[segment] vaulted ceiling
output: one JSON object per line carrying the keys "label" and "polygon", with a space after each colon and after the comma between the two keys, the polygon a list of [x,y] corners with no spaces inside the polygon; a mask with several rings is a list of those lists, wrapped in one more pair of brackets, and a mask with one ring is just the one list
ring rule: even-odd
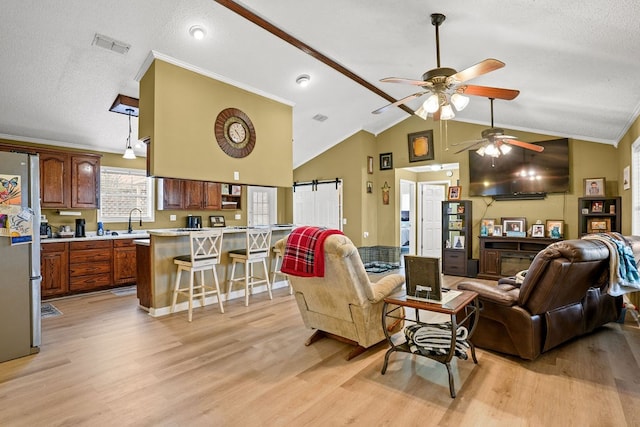
{"label": "vaulted ceiling", "polygon": [[[362,129],[377,134],[410,116],[398,107],[377,116],[370,113],[390,101],[362,85],[358,78],[397,100],[415,92],[412,86],[379,82],[381,78],[392,76],[419,79],[425,71],[436,67],[435,35],[429,14],[439,12],[448,16],[440,29],[441,63],[459,71],[489,57],[506,62],[506,67],[472,80],[473,84],[518,89],[521,93],[514,101],[496,101],[494,108],[496,126],[616,145],[640,111],[640,3],[628,0],[614,2],[534,0],[509,2],[490,0],[448,2],[417,0],[390,1],[370,0],[326,0],[315,2],[292,0],[248,0],[235,2],[345,68],[350,78],[213,0],[175,0],[90,2],[85,0],[54,2],[12,0],[3,2],[0,32],[0,137],[115,152],[123,152],[128,131],[127,116],[108,111],[118,93],[138,98],[140,73],[153,55],[294,106],[294,167],[301,164]],[[454,119],[488,126],[490,120],[489,102],[473,96],[469,106]],[[92,45],[96,32],[131,46],[127,53],[119,54]],[[196,42],[188,33],[195,24],[206,30],[205,39]],[[301,73],[311,76],[310,86],[302,89],[294,82]],[[421,98],[406,104],[414,111],[425,100]],[[328,117],[323,123],[312,118],[318,114]]]}

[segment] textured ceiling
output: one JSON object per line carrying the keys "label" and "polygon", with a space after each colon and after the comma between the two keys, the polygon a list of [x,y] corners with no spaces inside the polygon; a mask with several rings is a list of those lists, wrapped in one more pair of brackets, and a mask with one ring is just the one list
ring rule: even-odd
{"label": "textured ceiling", "polygon": [[[84,0],[54,2],[3,0],[0,34],[0,136],[116,152],[123,151],[128,130],[127,116],[107,111],[118,93],[138,97],[137,76],[152,53],[294,106],[294,166],[298,166],[361,129],[377,134],[409,116],[397,107],[379,116],[370,113],[389,102],[211,0],[176,0],[88,2]],[[440,29],[441,65],[461,70],[489,57],[505,61],[504,68],[470,81],[474,84],[519,89],[522,93],[513,101],[495,101],[495,126],[616,144],[638,115],[640,103],[640,3],[624,0],[615,2],[538,0],[505,2],[496,0],[444,2],[435,1],[327,0],[312,3],[296,0],[249,0],[237,2],[398,99],[415,92],[414,87],[379,82],[380,78],[392,76],[418,79],[427,70],[436,67],[435,38],[429,15],[438,11],[448,17]],[[486,125],[490,123],[489,102],[473,96],[470,105],[455,120]],[[127,55],[119,55],[91,45],[96,32],[132,45]],[[197,43],[188,34],[188,29],[197,23],[208,30],[205,39]],[[311,75],[311,83],[305,90],[295,85],[295,77],[303,73]],[[329,117],[321,123],[311,119],[317,113]],[[415,110],[424,98],[407,104]]]}

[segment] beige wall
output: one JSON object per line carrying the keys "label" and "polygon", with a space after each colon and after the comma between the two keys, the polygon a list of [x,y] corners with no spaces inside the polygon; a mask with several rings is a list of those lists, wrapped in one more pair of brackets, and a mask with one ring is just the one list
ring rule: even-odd
{"label": "beige wall", "polygon": [[[292,107],[165,62],[156,59],[140,82],[140,136],[151,136],[150,153],[150,173],[154,176],[173,177],[199,180],[285,187],[291,186],[293,180],[292,165]],[[216,118],[221,111],[231,107],[238,108],[248,115],[256,130],[256,146],[247,157],[239,159],[226,155],[218,145],[213,131]],[[233,174],[238,171],[241,178],[235,182]]]}
{"label": "beige wall", "polygon": [[[373,156],[377,163],[377,157],[375,153],[375,137],[368,132],[360,131],[336,146],[331,148],[317,157],[311,162],[306,163],[294,170],[294,182],[305,182],[313,180],[331,180],[337,178],[344,180],[343,193],[343,217],[347,222],[343,227],[344,233],[358,246],[371,246],[377,244],[376,231],[377,226],[375,189],[383,185],[375,180],[375,174],[367,174],[367,156]],[[374,193],[370,194],[366,193],[366,181],[373,181]],[[365,240],[363,236],[365,231],[369,233],[369,237]]]}
{"label": "beige wall", "polygon": [[[510,201],[495,201],[488,197],[469,197],[467,193],[469,179],[468,174],[469,155],[465,152],[455,154],[463,145],[453,145],[460,142],[478,139],[482,131],[489,126],[455,122],[434,122],[430,119],[425,121],[414,116],[409,118],[375,137],[371,136],[373,143],[373,153],[370,145],[362,145],[360,155],[351,159],[350,167],[365,161],[365,155],[374,155],[374,192],[373,203],[363,203],[363,209],[374,208],[376,213],[368,212],[369,220],[377,219],[376,233],[365,245],[399,245],[399,179],[415,180],[416,182],[450,180],[454,185],[459,177],[462,188],[462,197],[473,201],[474,257],[478,256],[478,245],[479,223],[481,218],[526,217],[528,225],[540,220],[552,219],[565,221],[565,238],[577,238],[577,198],[583,196],[583,179],[590,177],[605,177],[607,184],[607,195],[620,195],[621,169],[618,165],[620,161],[620,150],[613,146],[570,139],[571,190],[565,194],[550,194],[544,200]],[[313,175],[329,168],[333,172],[337,164],[343,165],[347,159],[339,145],[359,143],[349,139],[293,171],[295,179],[299,180],[300,173],[304,171],[305,179],[318,179]],[[434,130],[434,160],[409,163],[407,134],[430,129]],[[450,178],[440,172],[412,174],[397,168],[435,164],[460,163],[459,174]],[[506,129],[506,133],[516,135],[524,141],[533,142],[559,138],[555,135],[538,134]],[[392,152],[394,170],[379,171],[379,153]],[[630,230],[630,200],[623,200],[623,230]],[[383,206],[380,189],[386,180],[391,187],[391,204]],[[362,196],[345,197],[345,211],[352,211],[350,204],[362,202]],[[348,236],[359,242],[365,221],[362,225],[352,224],[345,231],[361,233],[358,237]],[[351,178],[358,183],[362,183],[362,175],[357,174]],[[635,123],[636,134],[640,125]],[[356,149],[348,154],[357,155]]]}

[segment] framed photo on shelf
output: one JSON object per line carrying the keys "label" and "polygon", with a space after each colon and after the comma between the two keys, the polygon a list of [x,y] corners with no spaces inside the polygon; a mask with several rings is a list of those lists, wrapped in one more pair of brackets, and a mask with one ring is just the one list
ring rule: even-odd
{"label": "framed photo on shelf", "polygon": [[221,194],[224,195],[229,195],[230,193],[230,185],[228,184],[223,184],[225,183],[221,184]]}
{"label": "framed photo on shelf", "polygon": [[481,220],[480,231],[480,235],[483,236],[492,236],[496,234],[494,234],[495,224],[495,219],[490,219],[484,218]]}
{"label": "framed photo on shelf", "polygon": [[210,216],[209,218],[210,222],[210,226],[215,228],[216,227],[225,227],[225,217],[221,215],[219,216]]}
{"label": "framed photo on shelf", "polygon": [[241,195],[241,193],[242,187],[239,185],[232,185],[231,188],[231,195],[237,195],[237,196]]}
{"label": "framed photo on shelf", "polygon": [[502,225],[494,225],[493,227],[493,231],[492,236],[501,237],[503,236],[503,230]]}
{"label": "framed photo on shelf", "polygon": [[591,204],[591,212],[594,213],[602,213],[603,211],[603,201],[593,201]]}
{"label": "framed photo on shelf", "polygon": [[611,231],[611,218],[589,218],[587,222],[587,233],[603,233]]}
{"label": "framed photo on shelf", "polygon": [[526,233],[526,219],[522,217],[503,217],[501,221],[503,226],[503,229],[507,236],[511,233]]}
{"label": "framed photo on shelf", "polygon": [[459,204],[457,207],[457,214],[464,214],[465,208],[464,204]]}
{"label": "framed photo on shelf", "polygon": [[393,166],[392,153],[382,153],[384,154],[380,154],[380,170],[388,170],[393,169]]}
{"label": "framed photo on shelf", "polygon": [[545,225],[541,224],[533,224],[532,227],[531,236],[537,238],[544,238],[545,236]]}
{"label": "framed photo on shelf", "polygon": [[417,132],[408,134],[408,140],[409,162],[416,162],[426,160],[434,160],[433,130],[429,130],[427,131]]}
{"label": "framed photo on shelf", "polygon": [[461,187],[459,186],[450,186],[448,189],[448,200],[453,201],[462,199],[461,198]]}
{"label": "framed photo on shelf", "polygon": [[465,247],[465,236],[459,235],[453,237],[453,244],[452,248],[455,249],[464,249]]}
{"label": "framed photo on shelf", "polygon": [[563,238],[564,221],[562,220],[546,220],[547,237],[552,238]]}
{"label": "framed photo on shelf", "polygon": [[605,177],[599,177],[597,178],[585,178],[583,182],[584,184],[584,195],[588,197],[605,196]]}

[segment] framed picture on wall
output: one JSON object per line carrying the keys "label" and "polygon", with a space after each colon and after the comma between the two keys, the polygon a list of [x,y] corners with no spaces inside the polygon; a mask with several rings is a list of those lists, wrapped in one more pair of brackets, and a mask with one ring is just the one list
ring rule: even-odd
{"label": "framed picture on wall", "polygon": [[393,168],[393,166],[392,153],[382,153],[384,154],[380,154],[380,170],[389,170]]}
{"label": "framed picture on wall", "polygon": [[374,165],[373,167],[373,157],[371,156],[367,156],[367,173],[369,174],[373,174],[374,170],[373,172]]}
{"label": "framed picture on wall", "polygon": [[433,129],[425,131],[408,134],[408,140],[409,162],[416,162],[426,160],[433,160],[434,158]]}

